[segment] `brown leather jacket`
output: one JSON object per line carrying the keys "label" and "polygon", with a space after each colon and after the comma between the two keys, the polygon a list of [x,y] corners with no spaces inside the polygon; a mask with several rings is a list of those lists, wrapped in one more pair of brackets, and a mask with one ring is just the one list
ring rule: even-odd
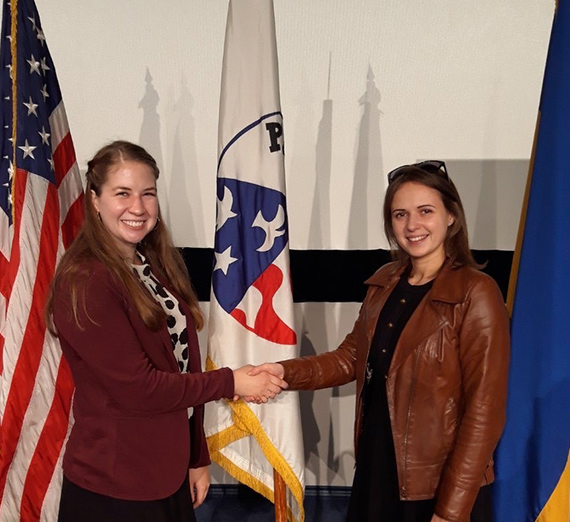
{"label": "brown leather jacket", "polygon": [[[395,448],[401,500],[417,500],[437,497],[436,514],[447,521],[468,522],[472,507],[480,487],[494,480],[492,455],[504,427],[509,351],[509,320],[502,296],[494,280],[480,271],[470,268],[453,269],[445,265],[436,278],[431,289],[416,309],[399,338],[386,380],[389,409]],[[366,379],[367,359],[379,314],[400,275],[390,263],[377,271],[367,282],[369,289],[353,329],[336,350],[320,355],[284,361],[285,379],[292,389],[317,389],[345,384],[357,379],[356,398],[355,445],[357,450],[363,412],[363,389]]]}

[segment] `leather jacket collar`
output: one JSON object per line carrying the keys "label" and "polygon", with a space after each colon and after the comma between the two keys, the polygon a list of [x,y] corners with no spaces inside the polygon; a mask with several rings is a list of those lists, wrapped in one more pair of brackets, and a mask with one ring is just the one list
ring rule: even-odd
{"label": "leather jacket collar", "polygon": [[[428,295],[432,301],[438,301],[453,304],[461,303],[465,300],[467,292],[465,277],[460,271],[453,268],[446,262],[436,277],[433,285]],[[394,272],[387,270],[380,270],[364,282],[369,286],[388,287],[396,284],[401,275],[406,270],[405,266]]]}

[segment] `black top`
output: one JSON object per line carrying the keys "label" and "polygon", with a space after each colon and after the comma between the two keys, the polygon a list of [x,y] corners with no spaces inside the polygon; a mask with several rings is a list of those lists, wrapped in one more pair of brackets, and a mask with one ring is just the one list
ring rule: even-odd
{"label": "black top", "polygon": [[432,286],[433,281],[417,286],[409,285],[407,272],[402,277],[390,295],[379,316],[371,346],[367,366],[367,381],[364,387],[364,417],[354,480],[348,513],[348,522],[429,522],[434,512],[435,503],[434,499],[418,501],[400,501],[399,496],[399,489],[393,439],[391,429],[385,382],[396,345],[403,329],[421,301]]}
{"label": "black top", "polygon": [[371,346],[368,361],[368,375],[375,378],[370,379],[368,389],[379,383],[384,387],[385,376],[387,375],[394,351],[402,331],[415,310],[423,298],[432,286],[433,280],[425,284],[416,286],[412,285],[408,282],[408,275],[404,274],[401,278],[389,297],[379,316]]}

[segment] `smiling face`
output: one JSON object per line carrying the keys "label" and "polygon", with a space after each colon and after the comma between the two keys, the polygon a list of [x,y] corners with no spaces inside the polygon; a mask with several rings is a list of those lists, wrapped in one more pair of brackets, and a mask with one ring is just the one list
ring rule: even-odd
{"label": "smiling face", "polygon": [[454,218],[446,209],[438,191],[417,182],[405,182],[394,195],[391,207],[391,222],[395,237],[400,247],[409,255],[414,266],[421,265],[427,269],[438,270],[445,260],[446,255],[444,244],[449,226],[453,224]]}
{"label": "smiling face", "polygon": [[155,175],[150,167],[142,163],[134,161],[122,161],[109,171],[106,181],[101,187],[99,196],[91,190],[92,202],[104,226],[113,238],[123,258],[134,261],[136,247],[156,225],[158,216],[158,204]]}

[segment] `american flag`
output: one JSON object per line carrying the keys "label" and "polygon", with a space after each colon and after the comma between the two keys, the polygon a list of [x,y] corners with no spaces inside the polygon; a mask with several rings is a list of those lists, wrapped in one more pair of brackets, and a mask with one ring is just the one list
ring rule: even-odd
{"label": "american flag", "polygon": [[73,384],[69,370],[62,358],[58,342],[47,332],[43,317],[43,308],[57,261],[76,233],[81,222],[83,190],[61,94],[36,7],[32,0],[4,1],[2,21],[0,86],[2,109],[0,136],[0,407],[0,521],[7,522],[55,521],[57,517],[61,475],[61,453],[69,428]]}

